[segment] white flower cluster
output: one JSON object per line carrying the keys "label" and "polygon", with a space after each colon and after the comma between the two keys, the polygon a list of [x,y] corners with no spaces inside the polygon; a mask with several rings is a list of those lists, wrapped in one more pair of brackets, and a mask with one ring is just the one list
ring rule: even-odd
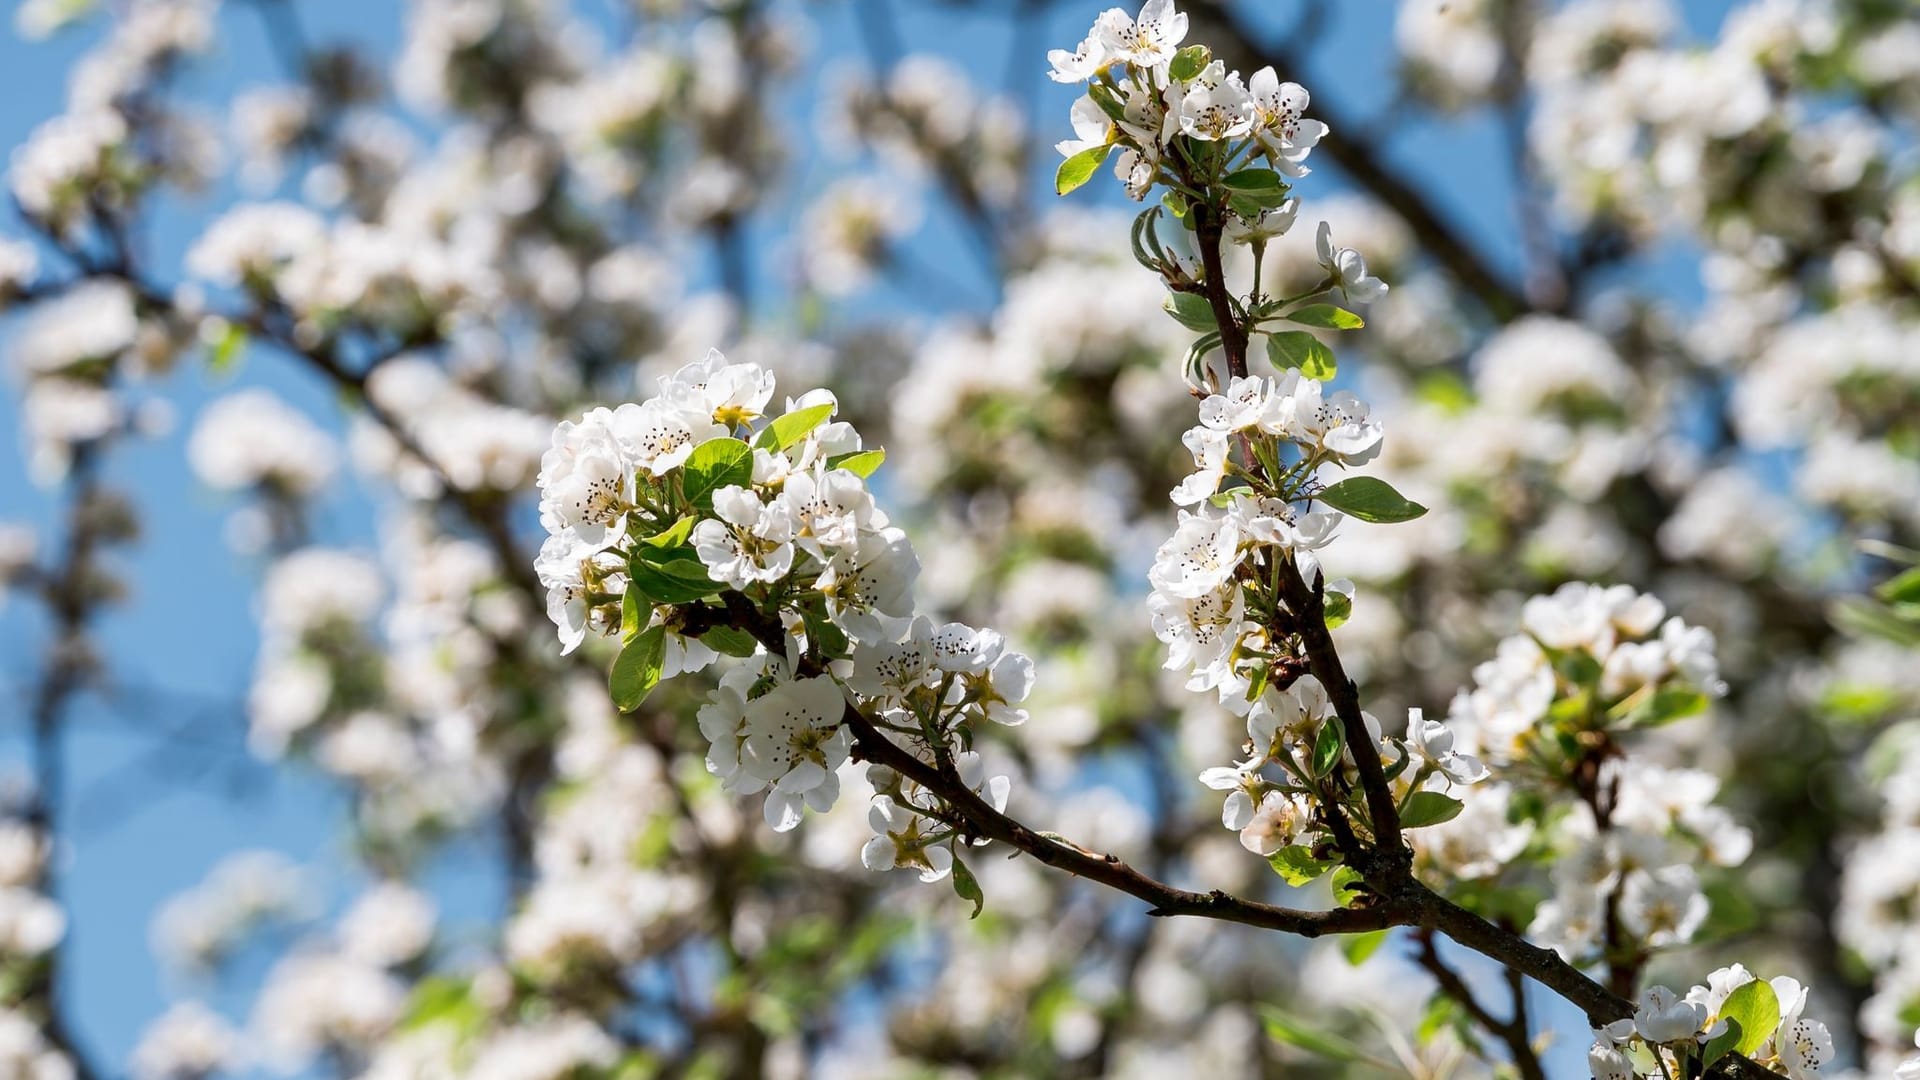
{"label": "white flower cluster", "polygon": [[[838,403],[823,389],[789,400],[784,414],[769,416],[775,380],[756,363],[730,364],[716,351],[660,380],[660,395],[559,424],[540,473],[541,517],[550,534],[536,563],[565,652],[578,647],[589,633],[621,631],[625,642],[612,679],[616,702],[630,709],[658,679],[706,667],[722,652],[749,659],[726,673],[698,720],[711,745],[706,764],[730,793],[766,792],[764,819],[782,832],[798,824],[806,806],[823,813],[835,803],[853,735],[845,721],[851,709],[940,761],[957,729],[975,720],[1020,724],[1033,666],[994,632],[915,616],[912,589],[920,565],[907,538],[876,505],[865,479],[882,460],[848,423],[830,421]],[[867,864],[932,866],[925,846],[954,839],[951,831],[916,832],[911,813],[930,805],[896,777],[874,783],[891,801],[876,804],[875,829],[898,840],[896,859],[884,861],[870,845]],[[1005,778],[986,779],[968,764],[961,776],[1004,804]]]}
{"label": "white flower cluster", "polygon": [[[1702,769],[1662,767],[1615,752],[1583,765],[1579,747],[1608,744],[1622,733],[1672,722],[1705,709],[1708,698],[1723,694],[1711,632],[1666,616],[1662,602],[1627,587],[1569,583],[1549,596],[1531,598],[1521,610],[1524,633],[1502,641],[1493,659],[1476,667],[1473,687],[1455,696],[1448,719],[1463,749],[1485,759],[1503,780],[1472,792],[1461,817],[1416,838],[1424,864],[1455,878],[1493,878],[1533,843],[1554,851],[1554,897],[1538,905],[1530,934],[1577,961],[1601,947],[1610,916],[1647,949],[1689,942],[1709,911],[1695,863],[1732,867],[1745,861],[1753,846],[1750,833],[1714,802],[1720,780]],[[1518,793],[1538,787],[1538,777],[1548,778],[1549,793],[1563,798],[1570,783],[1579,798],[1568,813],[1509,821],[1508,811]]]}
{"label": "white flower cluster", "polygon": [[293,497],[310,496],[323,487],[333,475],[339,455],[332,439],[306,416],[265,388],[252,388],[221,397],[204,408],[187,444],[188,461],[203,483],[219,491],[235,491],[258,488]]}
{"label": "white flower cluster", "polygon": [[[1171,0],[1148,0],[1135,19],[1116,7],[1103,13],[1076,49],[1050,51],[1051,77],[1060,83],[1093,82],[1088,95],[1074,103],[1071,118],[1076,138],[1057,145],[1064,157],[1122,147],[1113,171],[1136,201],[1163,179],[1162,164],[1176,135],[1206,142],[1244,142],[1285,176],[1306,176],[1305,160],[1327,131],[1326,124],[1303,117],[1310,95],[1297,83],[1281,82],[1270,66],[1245,79],[1212,60],[1204,47],[1178,48],[1188,29],[1188,16],[1175,10]],[[1126,65],[1124,82],[1112,75],[1113,65]]]}
{"label": "white flower cluster", "polygon": [[1688,1067],[1712,1061],[1736,1047],[1749,1048],[1753,1061],[1796,1080],[1811,1080],[1834,1058],[1835,1044],[1825,1023],[1804,1015],[1809,989],[1787,975],[1761,981],[1739,963],[1710,973],[1707,984],[1692,987],[1683,997],[1665,986],[1653,985],[1642,992],[1635,1015],[1594,1030],[1595,1041],[1587,1057],[1594,1080],[1638,1080],[1649,1077],[1699,1075]]}

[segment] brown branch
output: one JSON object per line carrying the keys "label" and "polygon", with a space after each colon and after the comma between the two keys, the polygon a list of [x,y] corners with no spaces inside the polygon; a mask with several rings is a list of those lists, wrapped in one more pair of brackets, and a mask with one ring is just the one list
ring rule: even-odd
{"label": "brown branch", "polygon": [[[1348,136],[1363,126],[1343,113],[1337,103],[1322,94],[1314,97],[1312,113],[1332,129],[1319,148],[1360,185],[1398,215],[1421,243],[1461,286],[1478,298],[1497,320],[1508,321],[1535,308],[1523,291],[1498,271],[1460,230],[1455,227],[1420,188],[1391,169],[1367,141]],[[1186,6],[1193,24],[1190,38],[1215,43],[1215,53],[1230,66],[1250,70],[1270,63],[1283,79],[1300,75],[1303,64],[1290,45],[1264,41],[1226,0],[1195,0]]]}
{"label": "brown branch", "polygon": [[1513,1067],[1523,1080],[1546,1080],[1541,1064],[1529,1038],[1521,982],[1511,967],[1506,969],[1514,989],[1514,1016],[1502,1021],[1479,1001],[1465,981],[1441,959],[1432,931],[1422,930],[1413,934],[1419,949],[1415,959],[1433,976],[1443,993],[1460,1004],[1479,1025],[1506,1044]]}
{"label": "brown branch", "polygon": [[1363,789],[1376,846],[1373,856],[1377,866],[1355,865],[1373,884],[1377,875],[1383,884],[1391,884],[1394,879],[1410,875],[1411,855],[1402,838],[1396,802],[1387,781],[1374,736],[1367,729],[1356,686],[1346,674],[1325,622],[1322,579],[1318,579],[1309,587],[1291,558],[1280,560],[1279,582],[1283,599],[1296,616],[1297,629],[1307,653],[1310,670],[1325,688],[1340,720]]}

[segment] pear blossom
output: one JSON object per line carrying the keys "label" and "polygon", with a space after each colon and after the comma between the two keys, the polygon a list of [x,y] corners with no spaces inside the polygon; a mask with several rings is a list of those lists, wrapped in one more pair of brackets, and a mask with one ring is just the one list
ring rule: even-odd
{"label": "pear blossom", "polygon": [[1252,126],[1255,114],[1253,100],[1241,82],[1238,73],[1233,73],[1216,85],[1199,84],[1189,88],[1182,98],[1179,115],[1182,132],[1193,138],[1208,141],[1234,139],[1246,135]]}
{"label": "pear blossom", "polygon": [[1192,455],[1195,471],[1174,488],[1170,496],[1175,505],[1189,506],[1202,502],[1214,494],[1227,473],[1230,435],[1226,432],[1205,426],[1190,428],[1183,436],[1182,441]]}
{"label": "pear blossom", "polygon": [[1269,789],[1251,808],[1244,823],[1238,830],[1241,844],[1250,852],[1264,857],[1272,855],[1292,843],[1311,816],[1311,810],[1302,796]]}
{"label": "pear blossom", "polygon": [[1242,218],[1239,212],[1230,208],[1223,231],[1224,238],[1230,242],[1243,245],[1264,244],[1285,235],[1292,227],[1298,215],[1301,199],[1294,197],[1285,200],[1278,206],[1262,208],[1258,216],[1250,220]]}
{"label": "pear blossom", "polygon": [[1164,667],[1169,670],[1190,670],[1192,675],[1187,688],[1206,691],[1233,681],[1231,654],[1242,633],[1251,626],[1245,618],[1243,593],[1239,589],[1229,587],[1189,599],[1155,591],[1147,597],[1155,635],[1169,646]]}
{"label": "pear blossom", "polygon": [[777,831],[787,831],[799,824],[804,806],[821,813],[831,808],[839,793],[838,767],[846,761],[852,742],[841,720],[847,702],[832,677],[818,677],[779,681],[771,690],[747,703],[740,765],[748,774],[771,785],[764,808],[766,822]]}
{"label": "pear blossom", "polygon": [[[1293,435],[1321,450],[1345,465],[1360,465],[1372,461],[1379,453],[1383,436],[1382,426],[1372,417],[1366,403],[1347,391],[1339,391],[1330,396],[1323,396],[1322,385],[1314,379],[1297,378],[1292,387],[1292,418],[1290,428]],[[1289,376],[1297,376],[1297,372],[1287,372]]]}
{"label": "pear blossom", "polygon": [[1454,784],[1474,784],[1487,777],[1488,770],[1484,763],[1471,756],[1454,751],[1454,734],[1443,722],[1425,719],[1421,709],[1416,708],[1409,711],[1406,743],[1408,749],[1423,767],[1430,768]]}
{"label": "pear blossom", "polygon": [[741,590],[752,584],[779,581],[791,570],[794,558],[793,538],[794,522],[784,494],[764,502],[751,490],[728,484],[713,492],[713,506],[717,517],[698,522],[689,538],[712,578]]}
{"label": "pear blossom", "polygon": [[925,827],[926,819],[902,806],[889,796],[880,794],[869,806],[868,822],[875,834],[861,849],[861,862],[867,869],[882,872],[902,867],[917,869],[922,883],[933,883],[944,879],[951,871],[953,860],[952,852],[929,836]]}
{"label": "pear blossom", "polygon": [[1375,302],[1385,295],[1389,288],[1383,281],[1370,275],[1364,257],[1351,248],[1337,248],[1332,244],[1330,224],[1323,221],[1319,227],[1316,240],[1319,261],[1329,277],[1348,299],[1355,303],[1364,304]]}
{"label": "pear blossom", "polygon": [[1255,109],[1255,133],[1282,175],[1297,178],[1306,176],[1310,171],[1304,164],[1311,151],[1328,132],[1328,127],[1321,121],[1305,118],[1303,114],[1310,101],[1308,92],[1297,83],[1280,81],[1271,66],[1256,71],[1248,82],[1248,90]]}
{"label": "pear blossom", "polygon": [[1175,597],[1196,599],[1213,591],[1227,582],[1241,561],[1241,530],[1236,518],[1204,507],[1201,512],[1179,511],[1177,528],[1173,536],[1158,550],[1149,577],[1155,588]]}
{"label": "pear blossom", "polygon": [[1708,1015],[1706,1006],[1684,1000],[1667,987],[1655,985],[1643,991],[1633,1019],[1636,1030],[1643,1039],[1652,1044],[1668,1044],[1690,1040],[1706,1026]]}
{"label": "pear blossom", "polygon": [[1075,134],[1075,138],[1058,142],[1055,147],[1062,157],[1071,157],[1086,150],[1108,145],[1113,128],[1112,120],[1091,97],[1084,96],[1076,100],[1070,111],[1070,122]]}
{"label": "pear blossom", "polygon": [[609,547],[624,534],[628,514],[635,501],[634,466],[616,432],[616,413],[601,407],[588,412],[580,422],[563,421],[555,428],[552,447],[542,456],[538,486],[541,492],[541,520],[551,533],[569,529],[591,552]]}
{"label": "pear blossom", "polygon": [[613,411],[607,423],[619,445],[636,465],[654,476],[661,476],[684,464],[697,445],[727,435],[726,428],[705,414],[662,397],[656,397],[639,404],[625,403]]}
{"label": "pear blossom", "polygon": [[1107,9],[1096,21],[1094,33],[1111,58],[1139,68],[1153,68],[1170,63],[1188,28],[1188,15],[1176,11],[1171,0],[1147,0],[1136,18],[1129,18],[1122,9]]}
{"label": "pear blossom", "polygon": [[1054,82],[1073,83],[1085,82],[1096,74],[1108,61],[1108,49],[1097,27],[1071,51],[1059,49],[1049,50],[1047,58],[1051,66],[1049,76]]}

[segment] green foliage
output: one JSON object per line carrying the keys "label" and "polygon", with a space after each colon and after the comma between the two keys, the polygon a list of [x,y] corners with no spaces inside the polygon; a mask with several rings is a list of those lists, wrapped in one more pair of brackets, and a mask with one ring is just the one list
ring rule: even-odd
{"label": "green foliage", "polygon": [[1187,328],[1199,332],[1213,331],[1218,327],[1212,309],[1208,301],[1201,294],[1186,292],[1171,292],[1163,303],[1164,309],[1177,321]]}
{"label": "green foliage", "polygon": [[1337,373],[1337,363],[1334,353],[1310,332],[1297,330],[1272,333],[1267,338],[1267,351],[1270,361],[1280,370],[1297,369],[1305,377],[1323,381],[1331,380]]}
{"label": "green foliage", "polygon": [[1731,1023],[1737,1022],[1743,1033],[1736,1047],[1740,1053],[1750,1055],[1758,1051],[1780,1026],[1781,1012],[1777,996],[1770,984],[1763,980],[1756,979],[1735,989],[1721,1008],[1719,1015]]}
{"label": "green foliage", "polygon": [[1180,49],[1175,55],[1169,66],[1169,79],[1178,82],[1186,82],[1191,80],[1202,72],[1212,61],[1211,51],[1205,46],[1196,44]]}
{"label": "green foliage", "polygon": [[1269,857],[1269,864],[1277,874],[1291,886],[1301,886],[1319,878],[1334,864],[1334,860],[1317,858],[1309,848],[1299,845],[1294,845],[1283,848]]}
{"label": "green foliage", "polygon": [[749,657],[753,655],[757,644],[754,638],[746,632],[730,626],[720,626],[710,629],[700,636],[700,640],[709,647],[724,655],[736,657]]}
{"label": "green foliage", "polygon": [[772,451],[783,451],[798,443],[833,414],[834,405],[829,402],[788,413],[774,420],[760,432],[754,443],[755,447]]}
{"label": "green foliage", "polygon": [[657,606],[690,603],[718,594],[723,586],[711,578],[707,568],[690,545],[664,548],[642,544],[636,545],[628,564],[630,592],[637,591],[640,597]]}
{"label": "green foliage", "polygon": [[1322,724],[1315,741],[1312,753],[1311,767],[1313,775],[1318,778],[1327,776],[1339,764],[1344,746],[1344,732],[1341,724],[1337,719],[1329,718]]}
{"label": "green foliage", "polygon": [[1331,304],[1314,304],[1304,306],[1286,314],[1284,318],[1294,322],[1323,329],[1346,330],[1358,329],[1364,326],[1364,321],[1359,315]]}
{"label": "green foliage", "polygon": [[609,688],[614,704],[623,712],[630,712],[638,708],[659,682],[663,671],[665,652],[665,627],[655,626],[640,633],[624,644],[610,672]]}
{"label": "green foliage", "polygon": [[1370,1057],[1362,1048],[1341,1036],[1317,1030],[1311,1023],[1272,1006],[1264,1006],[1261,1011],[1263,1025],[1268,1036],[1276,1041],[1293,1046],[1325,1059],[1349,1064],[1369,1061]]}
{"label": "green foliage", "polygon": [[977,880],[962,860],[956,855],[953,861],[951,876],[954,890],[961,898],[974,904],[970,918],[978,918],[984,906],[984,895]]}
{"label": "green foliage", "polygon": [[[1055,189],[1057,194],[1064,196],[1084,185],[1105,161],[1111,149],[1111,145],[1103,145],[1082,150],[1063,161],[1056,172]],[[1102,99],[1096,94],[1095,99],[1098,104]]]}
{"label": "green foliage", "polygon": [[1454,819],[1463,809],[1463,803],[1438,791],[1423,790],[1411,793],[1400,809],[1400,817],[1403,828],[1418,828],[1442,823]]}
{"label": "green foliage", "polygon": [[1428,512],[1426,508],[1405,498],[1386,482],[1371,476],[1357,476],[1343,480],[1324,489],[1314,498],[1359,520],[1375,523],[1395,523],[1416,519]]}
{"label": "green foliage", "polygon": [[[752,449],[744,442],[731,438],[721,438],[707,441],[694,449],[684,466],[683,491],[692,504],[702,509],[711,508],[714,491],[726,486],[746,486],[752,483]],[[819,407],[830,411],[830,406]]]}
{"label": "green foliage", "polygon": [[863,478],[870,478],[886,459],[885,449],[876,448],[871,450],[858,451],[829,458],[828,463],[830,468],[847,470]]}

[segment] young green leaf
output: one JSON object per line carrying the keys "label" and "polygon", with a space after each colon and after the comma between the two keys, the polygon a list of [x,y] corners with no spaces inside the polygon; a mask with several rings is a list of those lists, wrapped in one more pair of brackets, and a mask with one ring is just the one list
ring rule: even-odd
{"label": "young green leaf", "polygon": [[870,450],[858,451],[841,455],[828,460],[829,468],[844,469],[864,478],[871,477],[884,461],[886,457],[884,449],[877,448]]}
{"label": "young green leaf", "polygon": [[1254,195],[1276,194],[1284,197],[1288,185],[1274,170],[1263,168],[1245,168],[1229,174],[1222,179],[1223,184],[1232,191]]}
{"label": "young green leaf", "polygon": [[757,642],[748,632],[730,626],[718,626],[710,629],[698,638],[702,643],[725,655],[737,657],[751,657],[756,651]]}
{"label": "young green leaf", "polygon": [[668,528],[659,533],[645,539],[643,543],[659,549],[679,547],[686,542],[696,521],[696,516],[688,515],[681,518]]}
{"label": "young green leaf", "polygon": [[1706,1044],[1702,1051],[1702,1067],[1709,1067],[1722,1058],[1735,1051],[1744,1036],[1741,1024],[1736,1020],[1727,1017],[1725,1030]]}
{"label": "young green leaf", "polygon": [[1346,1063],[1355,1063],[1370,1060],[1370,1056],[1357,1045],[1340,1036],[1316,1030],[1312,1023],[1293,1016],[1270,1005],[1261,1009],[1264,1028],[1268,1036],[1277,1041],[1291,1045],[1328,1060]]}
{"label": "young green leaf", "polygon": [[1333,864],[1331,860],[1322,860],[1315,857],[1309,848],[1299,845],[1294,845],[1283,848],[1269,857],[1270,867],[1290,885],[1297,886],[1305,885],[1321,876]]}
{"label": "young green leaf", "polygon": [[1400,811],[1402,828],[1412,829],[1438,824],[1451,820],[1463,810],[1463,803],[1438,791],[1423,790],[1412,793]]}
{"label": "young green leaf", "polygon": [[630,640],[639,633],[651,616],[651,607],[644,602],[638,590],[629,588],[622,595],[621,602],[622,624],[622,642]]}
{"label": "young green leaf", "polygon": [[962,861],[956,856],[953,861],[952,870],[952,878],[955,892],[964,900],[970,901],[974,906],[970,918],[977,918],[984,906],[984,895],[975,877]]}
{"label": "young green leaf", "polygon": [[748,486],[752,480],[752,449],[744,442],[731,438],[718,438],[704,442],[692,451],[684,466],[683,489],[688,499],[697,507],[706,508],[711,506],[714,491],[723,486]]}
{"label": "young green leaf", "polygon": [[1337,363],[1333,352],[1310,332],[1294,330],[1271,333],[1266,340],[1269,360],[1280,370],[1298,369],[1303,376],[1324,382],[1333,379],[1337,373]]}
{"label": "young green leaf", "polygon": [[1211,52],[1205,45],[1191,45],[1179,50],[1170,63],[1168,71],[1169,78],[1176,82],[1186,82],[1191,80],[1202,72],[1211,62]]}
{"label": "young green leaf", "polygon": [[629,579],[628,590],[647,602],[657,605],[684,604],[704,599],[721,592],[722,584],[712,580],[705,565],[691,547],[653,548],[643,544],[636,547],[628,563]]}
{"label": "young green leaf", "polygon": [[1286,314],[1285,319],[1305,325],[1327,329],[1344,330],[1357,329],[1364,326],[1364,320],[1357,314],[1330,304],[1314,304],[1302,307]]}
{"label": "young green leaf", "polygon": [[1328,592],[1324,595],[1323,612],[1325,625],[1330,629],[1336,629],[1347,621],[1351,616],[1352,602],[1344,593]]}
{"label": "young green leaf", "polygon": [[655,626],[637,635],[623,646],[613,665],[609,679],[609,689],[615,705],[623,712],[630,712],[638,708],[661,679],[665,656],[664,627]]}
{"label": "young green leaf", "polygon": [[1768,982],[1757,979],[1737,987],[1730,995],[1720,1009],[1720,1016],[1739,1025],[1743,1033],[1736,1047],[1739,1053],[1750,1055],[1758,1051],[1780,1026],[1781,1012],[1777,995]]}
{"label": "young green leaf", "polygon": [[1177,321],[1189,329],[1199,332],[1215,331],[1217,325],[1210,305],[1204,297],[1196,293],[1184,292],[1170,292],[1163,304],[1164,309]]}
{"label": "young green leaf", "polygon": [[249,335],[244,326],[225,321],[208,354],[208,368],[216,374],[228,374],[235,370],[248,345]]}
{"label": "young green leaf", "polygon": [[1341,939],[1340,944],[1343,954],[1351,965],[1358,966],[1365,963],[1386,941],[1389,935],[1387,930],[1379,930],[1366,933],[1349,935]]}
{"label": "young green leaf", "polygon": [[774,420],[759,434],[754,443],[754,447],[775,451],[783,451],[803,440],[806,436],[830,417],[834,409],[833,403],[825,403],[788,413]]}
{"label": "young green leaf", "polygon": [[1396,523],[1415,519],[1427,513],[1426,508],[1405,498],[1386,482],[1369,475],[1349,478],[1327,487],[1314,497],[1325,504],[1363,521],[1378,523]]}
{"label": "young green leaf", "polygon": [[1344,748],[1344,735],[1342,726],[1337,720],[1330,718],[1323,723],[1314,743],[1311,764],[1313,774],[1316,778],[1328,775],[1339,762]]}
{"label": "young green leaf", "polygon": [[1063,161],[1057,170],[1055,182],[1056,194],[1065,196],[1086,183],[1104,162],[1111,148],[1109,144],[1082,150]]}

